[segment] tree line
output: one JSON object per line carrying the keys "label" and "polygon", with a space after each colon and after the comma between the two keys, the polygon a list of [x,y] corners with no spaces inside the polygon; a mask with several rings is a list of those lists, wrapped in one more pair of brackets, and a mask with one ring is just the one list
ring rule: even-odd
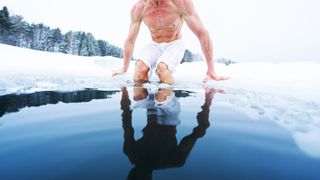
{"label": "tree line", "polygon": [[7,7],[3,7],[0,11],[0,43],[37,50],[43,51],[54,52],[60,52],[68,54],[83,56],[111,56],[115,57],[122,58],[123,54],[122,49],[115,46],[103,40],[96,40],[92,34],[80,31],[70,31],[64,34],[63,34],[59,28],[51,28],[47,26],[42,23],[36,24],[30,24],[24,20],[22,16],[16,15],[10,16],[9,12]]}
{"label": "tree line", "polygon": [[[30,24],[24,20],[22,16],[16,15],[10,15],[7,7],[5,5],[0,12],[0,43],[5,44],[37,50],[43,51],[54,52],[61,52],[67,54],[77,55],[82,56],[111,56],[121,58],[123,57],[123,50],[120,48],[113,45],[106,41],[102,40],[96,40],[94,36],[90,33],[85,32],[81,31],[70,31],[64,34],[63,34],[59,28],[51,28],[43,24],[44,23],[34,24],[35,23]],[[186,50],[183,59],[180,63],[202,60],[201,55],[197,54],[193,54],[190,50]]]}

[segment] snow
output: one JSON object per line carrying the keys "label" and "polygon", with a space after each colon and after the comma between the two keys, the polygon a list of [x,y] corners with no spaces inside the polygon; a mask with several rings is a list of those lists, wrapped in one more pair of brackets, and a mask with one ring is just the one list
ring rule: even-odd
{"label": "snow", "polygon": [[[278,125],[288,130],[292,135],[295,141],[300,148],[310,156],[320,158],[320,72],[320,64],[311,62],[277,63],[240,63],[227,66],[223,64],[215,64],[216,74],[231,76],[231,80],[221,82],[211,81],[206,84],[202,83],[206,70],[206,66],[205,62],[195,62],[191,63],[185,63],[179,66],[174,74],[176,82],[174,89],[201,89],[206,87],[219,89],[223,89],[227,95],[227,106],[232,107],[239,111],[244,112],[250,119],[257,120],[266,118],[272,120]],[[111,57],[82,57],[69,55],[58,53],[51,53],[19,48],[0,44],[0,96],[13,93],[17,94],[51,90],[60,91],[69,91],[80,90],[86,88],[91,88],[103,90],[118,89],[122,86],[133,86],[132,82],[134,62],[131,62],[129,71],[124,75],[113,77],[111,75],[111,70],[120,68],[122,64],[122,60]],[[155,88],[163,86],[152,83],[144,86]],[[155,75],[151,79],[156,80]]]}
{"label": "snow", "polygon": [[[124,75],[115,77],[111,77],[111,70],[120,68],[123,61],[112,57],[82,57],[57,53],[51,53],[31,50],[0,44],[0,65],[0,95],[12,93],[29,93],[37,90],[74,90],[86,88],[106,89],[118,88],[122,85],[128,85],[127,82],[132,82],[134,62],[131,62],[129,72]],[[175,88],[188,88],[211,87],[226,89],[242,89],[268,93],[292,97],[319,102],[320,96],[318,92],[320,91],[320,63],[307,63],[300,62],[290,63],[245,63],[233,64],[229,66],[222,64],[215,64],[216,73],[223,75],[230,76],[232,80],[220,82],[212,81],[205,84],[202,83],[206,70],[205,62],[196,62],[179,65],[174,75],[176,81]],[[155,75],[151,79],[156,80]]]}

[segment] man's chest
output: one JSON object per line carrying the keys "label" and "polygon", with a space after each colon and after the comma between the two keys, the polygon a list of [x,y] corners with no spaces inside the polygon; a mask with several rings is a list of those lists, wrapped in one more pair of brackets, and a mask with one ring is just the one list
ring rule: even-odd
{"label": "man's chest", "polygon": [[180,19],[181,15],[173,5],[169,3],[165,4],[163,4],[159,6],[155,7],[146,7],[143,18],[144,23],[150,28],[158,28],[170,26],[176,24],[179,19]]}

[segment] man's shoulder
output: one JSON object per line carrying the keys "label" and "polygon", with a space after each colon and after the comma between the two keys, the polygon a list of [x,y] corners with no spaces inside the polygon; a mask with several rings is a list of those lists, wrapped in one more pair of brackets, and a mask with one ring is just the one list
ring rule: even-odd
{"label": "man's shoulder", "polygon": [[132,9],[135,10],[140,10],[144,8],[145,6],[145,1],[143,0],[138,0],[134,5]]}
{"label": "man's shoulder", "polygon": [[190,4],[192,4],[192,0],[172,0],[172,2],[176,5],[180,7],[184,7]]}
{"label": "man's shoulder", "polygon": [[145,6],[145,4],[144,0],[138,0],[133,6],[131,10],[131,14],[133,18],[134,16],[134,19],[141,19],[141,18],[143,15],[144,10]]}
{"label": "man's shoulder", "polygon": [[190,7],[194,6],[193,5],[193,4],[192,0],[172,0],[173,4],[175,4],[176,7],[180,10],[182,14],[187,14],[188,10],[189,12]]}

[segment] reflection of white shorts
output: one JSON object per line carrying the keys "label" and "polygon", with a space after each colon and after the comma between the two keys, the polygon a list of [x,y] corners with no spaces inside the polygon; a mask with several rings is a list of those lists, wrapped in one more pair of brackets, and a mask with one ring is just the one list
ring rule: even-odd
{"label": "reflection of white shorts", "polygon": [[185,49],[183,42],[181,39],[179,39],[174,41],[166,43],[167,42],[160,43],[152,42],[146,45],[140,52],[137,56],[137,59],[142,61],[150,68],[150,72],[152,72],[158,64],[162,62],[166,64],[171,72],[174,72],[177,66],[181,61],[184,57]]}
{"label": "reflection of white shorts", "polygon": [[154,94],[150,94],[147,98],[138,101],[134,101],[134,108],[146,108],[147,110],[147,116],[156,116],[157,118],[157,123],[160,125],[170,125],[175,126],[179,124],[180,124],[180,122],[179,115],[181,111],[180,108],[180,104],[176,97],[175,96],[173,92],[164,102],[159,102],[154,98]]}

